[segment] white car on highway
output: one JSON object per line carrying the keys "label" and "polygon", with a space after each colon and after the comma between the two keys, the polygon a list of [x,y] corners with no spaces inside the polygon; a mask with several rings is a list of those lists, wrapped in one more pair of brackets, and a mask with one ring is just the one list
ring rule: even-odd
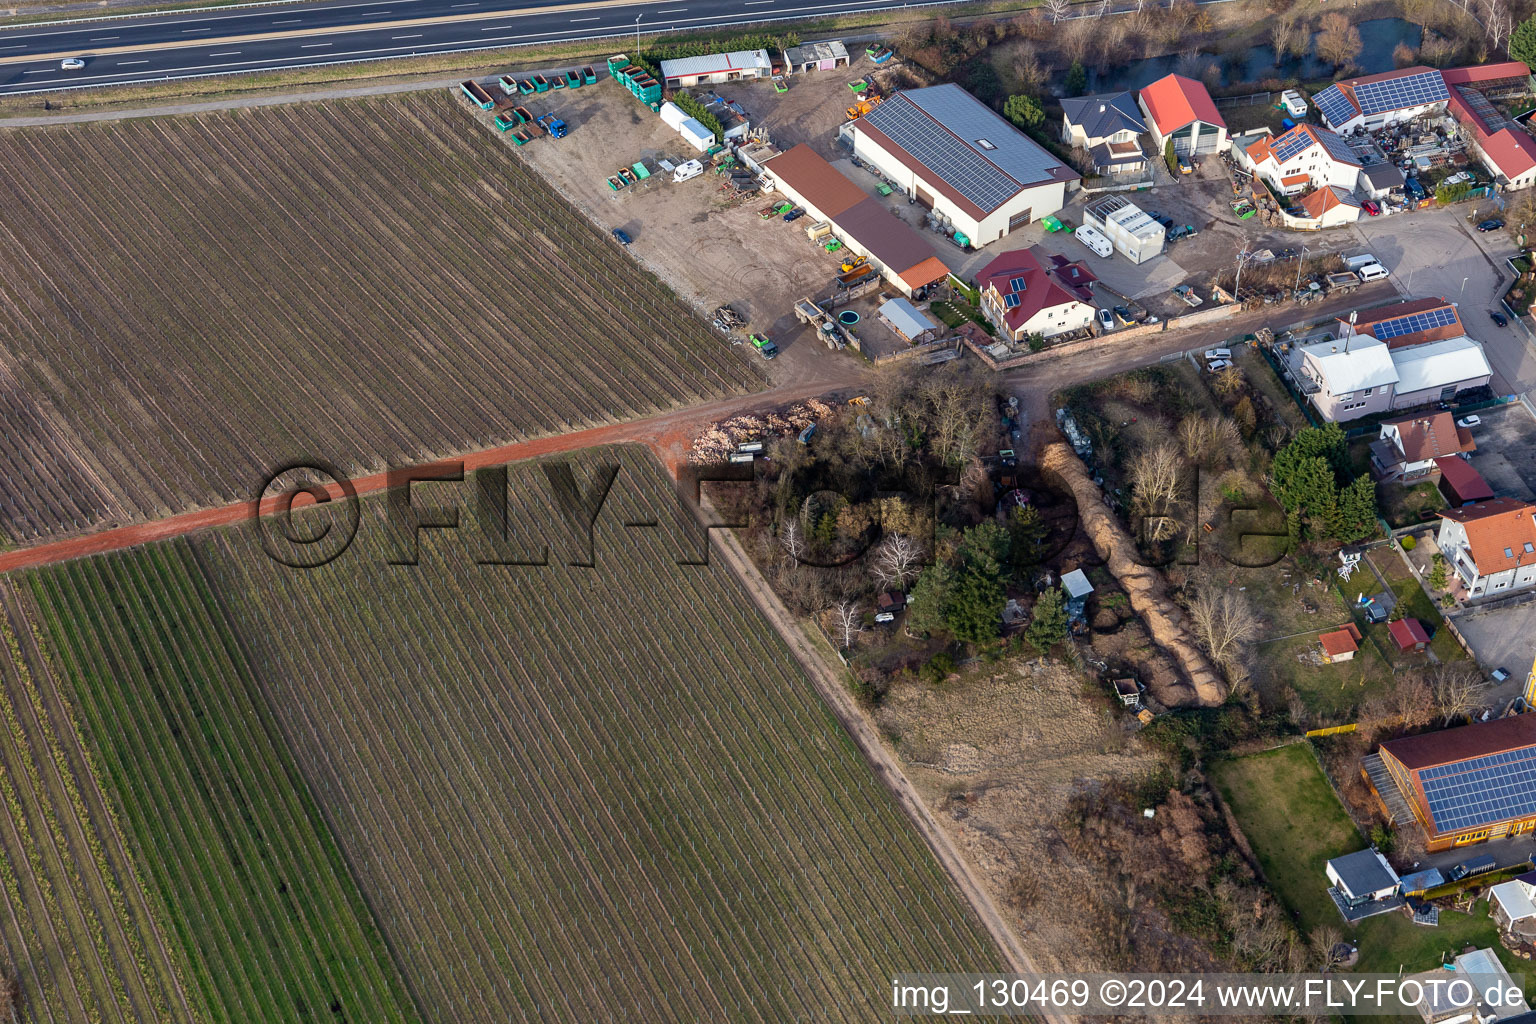
{"label": "white car on highway", "polygon": [[80,70],[85,67],[85,61],[77,57],[70,57],[62,60],[60,65],[61,69],[67,71]]}

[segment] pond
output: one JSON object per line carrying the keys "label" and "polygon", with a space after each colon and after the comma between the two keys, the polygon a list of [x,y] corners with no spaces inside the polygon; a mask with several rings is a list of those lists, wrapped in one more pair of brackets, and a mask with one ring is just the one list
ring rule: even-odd
{"label": "pond", "polygon": [[[1135,91],[1173,72],[1202,79],[1206,68],[1216,66],[1220,73],[1218,84],[1222,86],[1258,82],[1268,78],[1295,78],[1306,80],[1333,77],[1334,68],[1312,55],[1308,44],[1309,55],[1303,58],[1292,58],[1277,66],[1273,47],[1268,44],[1253,46],[1244,53],[1241,65],[1210,54],[1200,54],[1194,67],[1179,54],[1140,59],[1102,73],[1089,68],[1087,94],[1125,90]],[[1363,46],[1351,76],[1374,74],[1394,69],[1393,51],[1400,42],[1417,49],[1422,39],[1422,27],[1400,18],[1382,18],[1358,23]],[[1052,75],[1048,86],[1053,95],[1062,95],[1066,71],[1062,70]]]}

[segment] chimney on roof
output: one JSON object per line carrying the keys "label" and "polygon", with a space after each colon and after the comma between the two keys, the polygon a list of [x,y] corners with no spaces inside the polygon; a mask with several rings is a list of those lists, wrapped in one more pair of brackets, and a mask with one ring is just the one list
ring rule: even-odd
{"label": "chimney on roof", "polygon": [[1106,112],[1107,108],[1105,104],[1101,103],[1099,107],[1099,112],[1102,113]]}

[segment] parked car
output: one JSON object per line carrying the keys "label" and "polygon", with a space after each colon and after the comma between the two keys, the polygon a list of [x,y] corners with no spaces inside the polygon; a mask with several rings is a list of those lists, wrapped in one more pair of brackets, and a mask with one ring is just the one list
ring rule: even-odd
{"label": "parked car", "polygon": [[1489,314],[1493,322],[1502,327],[1508,327],[1508,319],[1502,314],[1491,310]]}
{"label": "parked car", "polygon": [[60,66],[62,70],[69,71],[80,70],[85,67],[85,62],[82,58],[71,57],[62,60]]}
{"label": "parked car", "polygon": [[1476,231],[1484,233],[1496,230],[1504,226],[1504,221],[1497,218],[1492,218],[1479,223],[1476,227]]}
{"label": "parked car", "polygon": [[615,228],[612,232],[613,236],[617,240],[623,245],[628,246],[632,243],[632,238],[622,229]]}
{"label": "parked car", "polygon": [[1361,267],[1356,270],[1357,275],[1363,283],[1368,283],[1389,278],[1389,271],[1379,263],[1372,263]]}
{"label": "parked car", "polygon": [[1233,365],[1231,361],[1227,359],[1214,359],[1207,362],[1207,370],[1212,373],[1221,371]]}
{"label": "parked car", "polygon": [[797,207],[784,215],[782,219],[786,222],[791,222],[798,219],[804,215],[804,209]]}
{"label": "parked car", "polygon": [[1490,674],[1495,682],[1502,682],[1508,679],[1510,674],[1506,668],[1498,667]]}
{"label": "parked car", "polygon": [[1117,320],[1122,324],[1128,326],[1132,325],[1134,321],[1133,317],[1129,309],[1126,306],[1118,305],[1113,308],[1113,313]]}
{"label": "parked car", "polygon": [[1366,201],[1361,205],[1368,215],[1373,217],[1377,216],[1382,212],[1380,207],[1375,201]]}
{"label": "parked car", "polygon": [[1456,421],[1456,425],[1460,427],[1469,428],[1481,425],[1480,417],[1476,415],[1469,415]]}
{"label": "parked car", "polygon": [[1096,314],[1099,326],[1105,332],[1111,331],[1115,326],[1115,321],[1114,316],[1110,310],[1099,308]]}
{"label": "parked car", "polygon": [[1205,360],[1229,360],[1232,354],[1230,349],[1226,348],[1214,348],[1203,352]]}

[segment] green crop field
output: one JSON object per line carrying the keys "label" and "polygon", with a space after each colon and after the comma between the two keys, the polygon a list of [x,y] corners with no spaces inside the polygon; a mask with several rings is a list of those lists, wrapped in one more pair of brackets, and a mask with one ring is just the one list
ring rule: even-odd
{"label": "green crop field", "polygon": [[442,91],[335,102],[0,133],[0,442],[0,534],[20,543],[90,526],[249,498],[270,470],[295,459],[325,458],[350,474],[643,415],[762,387],[762,371],[715,336],[704,322]]}
{"label": "green crop field", "polygon": [[[595,529],[593,568],[568,565],[582,550],[560,523],[542,466],[516,466],[509,476],[511,548],[528,552],[549,541],[549,566],[479,566],[469,531],[423,533],[420,565],[393,565],[381,500],[365,500],[356,542],[326,567],[298,571],[271,561],[248,526],[26,573],[24,592],[123,832],[198,1021],[500,1022],[886,1020],[892,971],[1000,971],[1002,958],[944,872],[815,693],[787,648],[724,565],[684,566],[673,491],[658,463],[641,448],[607,448],[571,457],[582,493],[598,465],[618,468]],[[450,504],[449,484],[421,487],[419,503]]]}

